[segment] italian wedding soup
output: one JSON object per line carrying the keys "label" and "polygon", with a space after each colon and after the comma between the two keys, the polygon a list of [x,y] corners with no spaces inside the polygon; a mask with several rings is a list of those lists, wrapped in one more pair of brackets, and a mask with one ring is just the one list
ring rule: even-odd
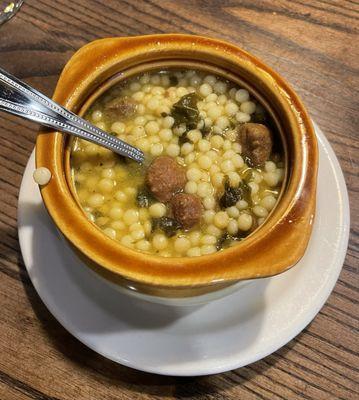
{"label": "italian wedding soup", "polygon": [[73,140],[71,151],[71,170],[78,199],[89,220],[98,226],[109,237],[132,249],[165,257],[192,257],[211,254],[237,244],[263,223],[271,210],[275,207],[284,177],[284,165],[281,147],[275,143],[274,126],[263,107],[244,89],[222,78],[194,70],[168,70],[143,74],[119,83],[109,90],[92,105],[85,118],[100,128],[139,148],[144,152],[146,160],[142,166],[91,143],[80,139]]}

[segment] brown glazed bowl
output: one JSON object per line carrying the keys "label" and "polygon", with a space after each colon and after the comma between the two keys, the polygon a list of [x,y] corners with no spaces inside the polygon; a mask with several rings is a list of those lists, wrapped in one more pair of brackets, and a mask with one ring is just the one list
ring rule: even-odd
{"label": "brown glazed bowl", "polygon": [[284,150],[286,175],[279,201],[263,225],[242,242],[223,251],[206,256],[187,258],[166,258],[142,253],[123,246],[118,242],[107,237],[101,230],[88,220],[78,203],[68,173],[69,163],[68,138],[59,132],[40,132],[36,145],[36,165],[50,169],[52,176],[51,181],[41,189],[43,200],[55,224],[78,254],[90,268],[117,285],[133,289],[142,293],[165,297],[189,297],[216,291],[239,281],[276,275],[295,265],[303,256],[310,237],[315,211],[316,186],[318,159],[316,138],[307,112],[296,94],[280,76],[255,57],[232,44],[206,37],[175,34],[122,38],[113,38],[98,40],[83,47],[72,57],[62,72],[54,94],[54,100],[77,113],[83,114],[94,99],[111,85],[131,75],[158,68],[185,67],[202,69],[225,77],[248,89],[269,111],[277,126]]}

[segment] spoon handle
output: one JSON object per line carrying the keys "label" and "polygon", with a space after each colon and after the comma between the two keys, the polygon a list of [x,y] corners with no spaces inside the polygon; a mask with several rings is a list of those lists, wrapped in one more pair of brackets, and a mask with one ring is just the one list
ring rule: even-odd
{"label": "spoon handle", "polygon": [[0,25],[1,25],[8,21],[15,16],[20,9],[24,1],[25,0],[16,0],[16,1],[9,2],[11,1],[3,2],[5,1],[0,2]]}
{"label": "spoon handle", "polygon": [[33,88],[8,73],[0,68],[0,110],[37,122],[47,127],[79,137],[97,144],[138,162],[143,162],[144,156],[142,151],[115,137],[101,130],[75,114],[69,111]]}

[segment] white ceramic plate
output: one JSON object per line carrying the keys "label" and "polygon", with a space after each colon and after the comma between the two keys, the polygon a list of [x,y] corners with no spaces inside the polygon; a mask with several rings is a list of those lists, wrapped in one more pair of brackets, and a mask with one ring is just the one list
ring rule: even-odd
{"label": "white ceramic plate", "polygon": [[93,350],[116,362],[144,371],[168,375],[188,376],[218,373],[247,365],[268,355],[284,345],[300,332],[314,317],[323,305],[333,288],[340,272],[347,248],[349,225],[349,212],[347,192],[340,166],[329,144],[320,130],[316,127],[320,150],[319,182],[317,200],[317,213],[311,240],[305,256],[294,268],[276,277],[258,280],[223,298],[202,306],[188,307],[174,307],[146,302],[119,292],[97,277],[85,267],[67,251],[59,234],[48,216],[42,203],[37,185],[33,182],[34,154],[30,158],[22,182],[19,199],[18,218],[20,245],[27,270],[37,292],[50,311],[69,332]]}

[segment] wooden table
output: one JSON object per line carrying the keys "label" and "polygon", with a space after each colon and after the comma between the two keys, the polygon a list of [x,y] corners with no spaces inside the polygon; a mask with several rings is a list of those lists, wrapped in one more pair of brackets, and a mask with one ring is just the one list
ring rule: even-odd
{"label": "wooden table", "polygon": [[254,53],[286,77],[298,92],[332,144],[344,171],[351,201],[352,225],[348,252],[342,272],[330,298],[312,323],[286,346],[270,356],[245,368],[210,377],[179,379],[145,374],[114,364],[91,351],[66,332],[47,310],[35,292],[24,267],[18,244],[16,216],[18,192],[26,162],[34,146],[37,128],[29,123],[2,114],[0,118],[0,389],[0,400],[47,399],[96,400],[161,398],[226,399],[359,399],[358,370],[358,249],[359,243],[358,124],[358,29],[359,3],[353,0],[237,1],[223,0],[143,1],[45,0],[33,1],[27,0],[17,17],[0,29],[0,65],[50,96],[65,63],[78,48],[88,42],[101,37],[173,32],[182,32],[214,36],[231,41]]}

